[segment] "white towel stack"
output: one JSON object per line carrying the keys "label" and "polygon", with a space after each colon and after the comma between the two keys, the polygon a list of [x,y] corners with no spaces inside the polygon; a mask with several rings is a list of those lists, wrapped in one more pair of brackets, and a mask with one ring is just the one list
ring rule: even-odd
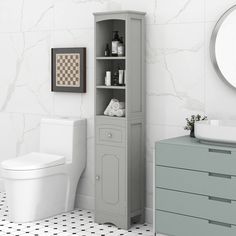
{"label": "white towel stack", "polygon": [[111,99],[111,100],[104,112],[104,115],[110,116],[114,116],[121,117],[125,116],[125,103],[123,102],[119,102],[119,100],[115,99]]}

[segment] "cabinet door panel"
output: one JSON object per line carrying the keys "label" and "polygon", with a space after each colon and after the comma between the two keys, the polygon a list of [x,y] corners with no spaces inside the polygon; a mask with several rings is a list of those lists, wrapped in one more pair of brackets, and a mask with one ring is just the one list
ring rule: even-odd
{"label": "cabinet door panel", "polygon": [[102,172],[101,170],[102,190],[102,198],[105,203],[112,204],[117,204],[119,200],[119,173],[120,165],[118,157],[115,155],[107,154],[105,154],[101,156],[101,164]]}
{"label": "cabinet door panel", "polygon": [[113,147],[100,145],[97,145],[96,148],[96,210],[101,211],[110,212],[120,214],[125,214],[125,208],[127,204],[126,193],[126,156],[124,148]]}

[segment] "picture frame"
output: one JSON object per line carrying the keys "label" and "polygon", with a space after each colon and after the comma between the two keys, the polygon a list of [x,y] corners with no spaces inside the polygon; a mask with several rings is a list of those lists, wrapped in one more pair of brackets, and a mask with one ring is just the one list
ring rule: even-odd
{"label": "picture frame", "polygon": [[82,93],[86,93],[86,47],[80,47],[78,48],[52,48],[51,51],[51,92],[65,92]]}

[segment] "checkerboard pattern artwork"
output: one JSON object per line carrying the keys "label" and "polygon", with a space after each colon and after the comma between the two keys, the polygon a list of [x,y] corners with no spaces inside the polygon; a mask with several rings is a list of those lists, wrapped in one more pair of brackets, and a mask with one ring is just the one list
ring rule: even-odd
{"label": "checkerboard pattern artwork", "polygon": [[81,236],[86,236],[90,235],[97,236],[147,236],[153,236],[152,229],[151,225],[147,224],[134,224],[130,230],[125,230],[118,228],[113,225],[107,224],[100,224],[94,223],[94,216],[93,212],[86,210],[77,209],[73,211],[65,213],[45,219],[39,221],[27,223],[13,223],[8,220],[8,208],[6,202],[6,196],[5,192],[0,192],[0,236],[55,236],[74,236],[72,235]]}
{"label": "checkerboard pattern artwork", "polygon": [[56,54],[56,86],[60,87],[80,87],[80,54],[78,53],[63,53],[61,54]]}

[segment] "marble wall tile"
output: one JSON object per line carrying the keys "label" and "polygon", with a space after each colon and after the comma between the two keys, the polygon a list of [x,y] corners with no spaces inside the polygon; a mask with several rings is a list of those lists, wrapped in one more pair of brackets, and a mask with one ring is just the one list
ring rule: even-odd
{"label": "marble wall tile", "polygon": [[156,20],[156,12],[158,3],[156,2],[159,0],[149,0],[148,3],[148,5],[146,1],[127,0],[126,0],[119,0],[115,1],[118,3],[118,2],[120,3],[120,7],[117,3],[117,7],[112,9],[115,10],[127,10],[131,9],[137,11],[145,12],[146,14],[146,24],[154,24]]}
{"label": "marble wall tile", "polygon": [[88,71],[87,72],[93,76],[93,71],[89,71],[94,67],[94,32],[93,28],[88,28],[90,29],[69,29],[59,30],[53,31],[52,36],[52,47],[86,47],[87,67]]}
{"label": "marble wall tile", "polygon": [[89,28],[93,28],[94,22],[93,12],[105,11],[107,9],[106,7],[109,0],[54,0],[54,29],[68,29]]}
{"label": "marble wall tile", "polygon": [[204,20],[205,0],[179,0],[175,1],[169,0],[156,0],[157,4],[156,11],[155,24],[172,24],[185,23],[189,23],[204,22]]}
{"label": "marble wall tile", "polygon": [[[173,24],[158,26],[147,26],[147,55],[146,59],[147,69],[147,121],[151,123],[170,125],[183,125],[184,119],[187,116],[191,113],[195,113],[204,112],[204,28],[204,24],[200,23],[195,24]],[[188,32],[188,37],[186,37],[186,32]],[[155,109],[156,113],[151,111]]]}
{"label": "marble wall tile", "polygon": [[17,32],[21,30],[22,26],[23,6],[24,0],[1,0],[0,3],[0,32]]}
{"label": "marble wall tile", "polygon": [[188,135],[189,133],[189,131],[185,131],[184,128],[184,123],[183,126],[175,126],[177,125],[169,126],[161,124],[160,125],[147,123],[149,124],[146,125],[146,158],[147,162],[151,162],[154,163],[155,161],[154,156],[155,142],[159,141],[164,139],[171,138],[179,136]]}
{"label": "marble wall tile", "polygon": [[[14,73],[12,77],[11,81],[8,85],[8,92],[4,101],[5,103],[3,104],[4,108],[7,112],[21,112],[35,114],[52,114],[53,95],[50,91],[50,50],[51,34],[48,32],[37,32],[33,33],[19,33],[14,37],[19,37],[22,45],[20,46],[16,44],[12,43],[12,47],[14,48],[18,47],[15,60],[15,65],[13,64]],[[7,54],[7,50],[5,53]]]}
{"label": "marble wall tile", "polygon": [[205,21],[207,22],[212,21],[210,22],[216,23],[217,21],[223,13],[231,7],[236,4],[236,0],[205,0]]}
{"label": "marble wall tile", "polygon": [[24,31],[28,31],[49,30],[53,30],[54,2],[53,0],[39,0],[41,1],[35,0],[24,0],[23,7],[22,26],[22,30]]}
{"label": "marble wall tile", "polygon": [[0,130],[1,128],[0,137],[1,142],[0,145],[0,151],[1,161],[8,159],[14,158],[19,155],[25,154],[29,152],[38,150],[39,146],[39,122],[41,117],[29,114],[8,113],[2,112],[0,114]]}
{"label": "marble wall tile", "polygon": [[39,139],[40,125],[40,121],[42,117],[41,115],[27,114],[10,113],[10,119],[12,123],[12,126],[17,138],[16,147],[16,156],[23,155],[33,151],[38,151],[39,149]]}
{"label": "marble wall tile", "polygon": [[[1,142],[0,143],[0,151],[1,161],[15,157],[17,152],[17,144],[18,140],[17,135],[11,121],[11,114],[4,113],[0,113],[0,128],[1,126],[0,138]],[[22,127],[20,126],[16,128],[20,129]]]}

